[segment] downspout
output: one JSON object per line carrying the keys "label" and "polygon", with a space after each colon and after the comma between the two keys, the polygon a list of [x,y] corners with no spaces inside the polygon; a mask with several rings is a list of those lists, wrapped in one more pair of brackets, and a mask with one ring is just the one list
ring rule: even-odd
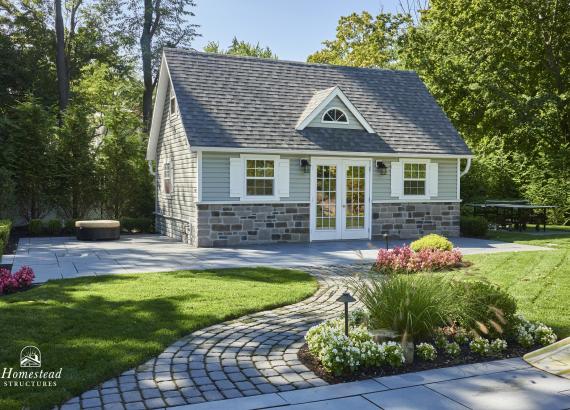
{"label": "downspout", "polygon": [[153,178],[156,174],[153,168],[152,164],[152,160],[148,160],[147,162],[148,162],[149,171],[152,177],[153,175]]}
{"label": "downspout", "polygon": [[460,173],[460,177],[462,177],[467,174],[470,169],[471,165],[471,157],[467,158],[467,162],[464,170]]}

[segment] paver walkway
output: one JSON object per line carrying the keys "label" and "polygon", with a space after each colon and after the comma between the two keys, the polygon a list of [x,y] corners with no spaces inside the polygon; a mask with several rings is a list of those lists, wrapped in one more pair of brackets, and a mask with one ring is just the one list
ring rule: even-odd
{"label": "paver walkway", "polygon": [[[27,238],[21,239],[15,255],[7,255],[2,258],[2,263],[14,263],[14,270],[23,265],[30,265],[36,273],[36,282],[44,282],[48,280],[101,274],[169,271],[185,269],[206,269],[230,267],[265,265],[284,267],[313,266],[324,266],[354,263],[360,261],[374,261],[378,249],[385,246],[384,241],[345,241],[263,245],[240,248],[209,248],[193,249],[187,245],[159,235],[138,235],[134,236],[123,236],[120,241],[98,242],[81,242],[69,237]],[[470,238],[453,238],[454,244],[465,254],[523,251],[550,250],[550,248]],[[405,241],[390,241],[389,246],[402,245]]]}
{"label": "paver walkway", "polygon": [[115,409],[149,409],[258,395],[326,385],[325,381],[319,378],[298,360],[297,353],[303,342],[304,335],[311,326],[325,319],[338,316],[342,310],[342,305],[334,301],[345,289],[346,280],[352,273],[369,268],[362,266],[340,266],[332,268],[306,268],[309,272],[317,277],[321,286],[314,296],[302,302],[273,310],[247,315],[236,320],[212,326],[188,335],[167,348],[159,356],[100,385],[65,404],[62,409],[110,408]]}
{"label": "paver walkway", "polygon": [[370,409],[403,410],[565,410],[570,408],[570,381],[532,368],[522,360],[517,358],[438,369],[406,374],[286,392],[274,393],[251,397],[204,403],[196,405],[175,407],[171,410],[239,410],[262,409],[303,410],[309,409],[346,410],[351,409],[366,410]]}

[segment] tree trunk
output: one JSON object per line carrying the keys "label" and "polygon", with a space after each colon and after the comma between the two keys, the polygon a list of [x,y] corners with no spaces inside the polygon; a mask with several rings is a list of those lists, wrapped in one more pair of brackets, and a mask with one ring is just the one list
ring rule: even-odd
{"label": "tree trunk", "polygon": [[60,113],[62,113],[67,107],[69,99],[69,81],[66,55],[65,50],[65,39],[64,26],[62,12],[61,0],[54,0],[55,8],[55,20],[56,42],[56,64],[58,84]]}
{"label": "tree trunk", "polygon": [[152,0],[144,0],[145,7],[144,12],[144,21],[142,33],[140,39],[144,86],[143,99],[143,122],[145,132],[149,132],[152,112],[153,81],[152,76],[152,38],[153,8]]}

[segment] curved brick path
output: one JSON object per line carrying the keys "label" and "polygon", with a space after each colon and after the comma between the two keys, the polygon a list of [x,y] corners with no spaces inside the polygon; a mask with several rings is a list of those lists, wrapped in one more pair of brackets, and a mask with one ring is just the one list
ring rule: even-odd
{"label": "curved brick path", "polygon": [[304,342],[303,337],[310,327],[323,320],[340,314],[342,306],[334,301],[346,287],[346,280],[352,273],[366,268],[352,265],[323,268],[312,267],[303,269],[318,278],[320,286],[315,295],[302,302],[273,310],[252,314],[197,331],[172,344],[157,357],[67,402],[61,409],[97,408],[114,409],[150,409],[247,396],[319,386],[327,384],[297,360],[297,352]]}

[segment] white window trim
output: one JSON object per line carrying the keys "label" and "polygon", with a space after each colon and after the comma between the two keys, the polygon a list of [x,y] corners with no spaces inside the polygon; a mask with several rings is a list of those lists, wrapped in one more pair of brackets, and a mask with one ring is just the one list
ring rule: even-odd
{"label": "white window trim", "polygon": [[[333,107],[330,107],[324,111],[321,117],[321,123],[328,124],[334,124],[349,125],[350,123],[349,117],[345,111],[339,107],[335,106],[331,106]],[[343,113],[346,119],[346,122],[334,121],[325,121],[324,118],[326,114],[330,111],[335,109]]]}
{"label": "white window trim", "polygon": [[[169,99],[168,109],[169,117],[170,122],[171,121],[177,118],[179,111],[177,103],[176,97],[172,92]],[[174,101],[174,108],[175,110],[173,114],[171,109],[172,105],[172,101]]]}
{"label": "white window trim", "polygon": [[[164,195],[169,197],[173,195],[175,189],[174,180],[174,171],[173,162],[170,157],[165,160],[164,166],[162,172],[162,192]],[[166,192],[165,186],[166,178],[166,173],[167,163],[169,166],[169,174],[170,183],[171,187],[170,192]]]}
{"label": "white window trim", "polygon": [[[278,161],[281,157],[277,155],[258,155],[250,154],[248,155],[241,155],[242,162],[243,176],[243,195],[241,198],[242,201],[279,201],[280,198],[278,192]],[[247,160],[270,160],[274,161],[273,191],[273,195],[258,196],[254,195],[247,195]]]}
{"label": "white window trim", "polygon": [[[428,159],[408,158],[402,159],[402,157],[399,161],[402,165],[401,191],[402,193],[399,197],[400,200],[427,200],[431,198],[428,191],[428,184],[430,179],[429,170],[430,167],[428,165],[432,160]],[[426,175],[424,180],[425,184],[425,195],[404,195],[405,167],[406,164],[426,164]]]}

